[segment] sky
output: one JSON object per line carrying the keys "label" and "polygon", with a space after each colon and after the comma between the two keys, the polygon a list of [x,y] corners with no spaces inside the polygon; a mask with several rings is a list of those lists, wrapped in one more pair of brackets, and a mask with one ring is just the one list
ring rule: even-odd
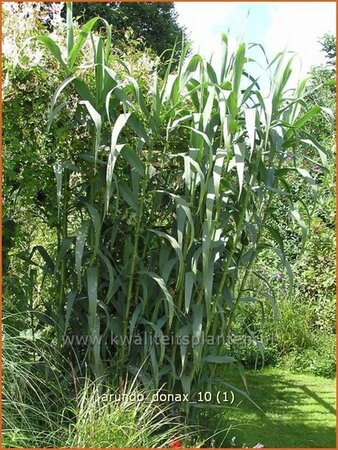
{"label": "sky", "polygon": [[[324,54],[320,50],[319,38],[325,33],[330,32],[335,34],[336,26],[336,4],[332,2],[212,2],[175,2],[175,7],[178,13],[178,20],[180,24],[185,26],[189,35],[193,42],[193,51],[199,51],[209,58],[213,52],[216,66],[220,59],[220,34],[226,32],[229,37],[230,46],[234,48],[241,38],[247,43],[257,42],[263,45],[270,57],[285,49],[296,52],[299,56],[296,57],[293,77],[297,79],[305,75],[311,66],[320,64],[324,62]],[[260,58],[262,54],[258,55],[258,47],[252,54],[253,58]]]}

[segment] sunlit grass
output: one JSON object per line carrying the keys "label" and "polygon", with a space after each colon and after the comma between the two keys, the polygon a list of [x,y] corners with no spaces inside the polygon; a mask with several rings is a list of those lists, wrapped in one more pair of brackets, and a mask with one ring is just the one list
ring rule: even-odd
{"label": "sunlit grass", "polygon": [[[233,406],[209,420],[209,426],[213,428],[215,423],[221,428],[231,427],[223,446],[230,446],[231,440],[234,436],[236,447],[241,447],[244,443],[248,448],[260,443],[269,448],[332,448],[336,448],[335,379],[327,379],[307,374],[295,374],[289,371],[274,369],[265,369],[255,373],[249,371],[247,378],[251,397],[263,410],[264,414],[257,409],[253,404],[243,399],[237,398]],[[234,372],[231,377],[234,383],[241,382]]]}

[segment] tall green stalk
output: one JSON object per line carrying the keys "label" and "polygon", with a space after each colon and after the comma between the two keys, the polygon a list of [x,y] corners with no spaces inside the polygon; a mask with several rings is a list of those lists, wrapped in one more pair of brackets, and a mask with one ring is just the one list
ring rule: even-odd
{"label": "tall green stalk", "polygon": [[[318,106],[307,111],[304,99],[305,82],[291,93],[287,84],[291,65],[281,53],[275,60],[270,93],[264,97],[255,79],[250,75],[245,44],[240,44],[236,52],[229,54],[227,36],[222,36],[223,61],[220,74],[198,54],[187,57],[188,46],[182,45],[182,54],[177,72],[167,71],[160,81],[155,70],[151,81],[133,77],[129,66],[112,55],[110,27],[104,21],[105,37],[93,31],[97,17],[84,25],[76,42],[72,27],[71,8],[67,7],[67,61],[63,61],[54,44],[44,37],[38,38],[57,58],[65,78],[53,99],[51,120],[62,106],[60,95],[70,102],[77,101],[77,126],[88,130],[88,136],[78,135],[82,149],[80,153],[72,149],[65,170],[59,252],[66,237],[74,236],[75,246],[69,245],[60,266],[59,311],[68,334],[100,336],[99,343],[85,343],[78,349],[79,370],[87,364],[94,375],[103,374],[125,378],[129,371],[150,388],[165,384],[169,390],[194,394],[203,382],[216,373],[216,368],[234,362],[223,346],[192,345],[203,334],[216,337],[221,333],[229,334],[260,249],[261,242],[274,242],[285,259],[278,230],[265,223],[274,221],[270,206],[273,199],[283,193],[280,186],[288,186],[288,174],[298,174],[312,183],[311,176],[303,169],[289,163],[284,153],[298,145],[304,124],[321,111]],[[81,69],[81,50],[89,37],[93,45],[91,68]],[[169,335],[189,337],[188,342],[146,342],[147,332],[163,338]],[[290,188],[290,211],[303,229],[305,224],[293,202]],[[122,338],[123,346],[110,341],[110,333]],[[70,172],[78,181],[69,188]],[[124,341],[141,336],[141,343]]]}

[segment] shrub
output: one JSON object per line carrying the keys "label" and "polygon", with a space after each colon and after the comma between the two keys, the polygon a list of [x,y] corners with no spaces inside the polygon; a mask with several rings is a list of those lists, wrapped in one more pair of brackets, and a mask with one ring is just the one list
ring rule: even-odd
{"label": "shrub", "polygon": [[286,298],[277,300],[276,310],[274,310],[268,305],[264,307],[263,312],[261,306],[252,304],[245,307],[241,308],[238,319],[237,334],[246,337],[240,344],[233,347],[234,354],[246,367],[261,367],[264,365],[276,365],[282,356],[294,352],[301,352],[305,349],[311,347],[314,341],[314,337],[311,329],[312,319],[312,312],[308,305],[299,300]]}
{"label": "shrub", "polygon": [[319,376],[330,378],[336,376],[336,339],[334,335],[329,335],[321,333],[316,334],[314,345],[301,351],[293,351],[279,361],[279,366],[285,369],[298,372],[309,372]]}
{"label": "shrub", "polygon": [[[250,339],[239,340],[232,348],[233,354],[247,368],[259,368],[271,365],[293,371],[310,372],[314,374],[328,377],[335,376],[335,334],[332,334],[332,330],[326,326],[325,308],[321,311],[325,314],[320,324],[315,321],[320,315],[320,303],[316,305],[318,309],[312,304],[301,298],[286,299],[277,301],[278,311],[277,316],[273,318],[273,312],[269,306],[265,309],[262,321],[262,309],[255,305],[241,309],[237,322],[236,334]],[[331,314],[335,304],[331,303],[326,309]],[[328,322],[332,325],[331,318]]]}

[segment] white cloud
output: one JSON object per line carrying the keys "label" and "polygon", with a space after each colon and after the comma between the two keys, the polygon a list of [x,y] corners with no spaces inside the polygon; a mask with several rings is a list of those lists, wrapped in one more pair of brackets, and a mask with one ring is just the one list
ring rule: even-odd
{"label": "white cloud", "polygon": [[289,2],[285,3],[269,3],[269,16],[268,27],[265,34],[264,43],[269,53],[274,54],[286,48],[291,51],[295,51],[299,55],[298,64],[300,74],[303,75],[308,71],[310,67],[324,62],[324,56],[320,49],[318,38],[328,32],[335,34],[336,26],[336,16],[335,3],[323,2],[308,2],[304,3],[294,2]]}
{"label": "white cloud", "polygon": [[[299,56],[295,59],[289,85],[295,85],[298,79],[306,74],[312,66],[323,63],[325,58],[318,40],[323,34],[330,32],[335,34],[336,26],[336,8],[334,2],[267,2],[263,5],[259,2],[242,3],[238,2],[175,2],[179,23],[185,26],[193,42],[193,51],[198,52],[209,58],[213,54],[213,60],[216,72],[220,64],[221,56],[220,34],[225,31],[228,35],[230,51],[236,50],[239,38],[245,41],[262,43],[270,59],[280,51],[285,49],[296,52]],[[262,55],[257,51],[250,55],[254,58],[258,57],[264,65]],[[249,9],[255,13],[256,21],[246,15]],[[267,81],[261,80],[262,84],[267,85]],[[265,78],[265,74],[259,73]]]}
{"label": "white cloud", "polygon": [[193,51],[200,52],[206,56],[210,56],[215,51],[219,45],[221,32],[226,31],[225,27],[229,17],[236,10],[237,2],[176,2],[175,7],[179,15],[178,19],[180,24],[186,26],[188,34],[194,44]]}

